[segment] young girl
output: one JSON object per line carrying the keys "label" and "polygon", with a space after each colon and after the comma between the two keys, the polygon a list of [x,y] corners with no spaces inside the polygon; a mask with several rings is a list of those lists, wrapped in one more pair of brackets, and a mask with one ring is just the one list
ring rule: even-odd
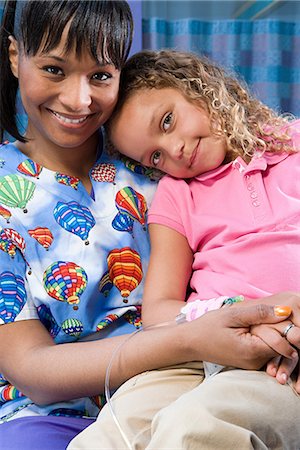
{"label": "young girl", "polygon": [[[168,174],[161,180],[148,216],[151,240],[151,255],[143,299],[143,324],[147,325],[173,319],[179,314],[185,300],[187,288],[192,291],[183,310],[190,321],[212,309],[246,298],[244,302],[234,303],[235,310],[241,309],[249,302],[282,289],[300,291],[300,121],[287,121],[251,96],[241,83],[208,60],[195,55],[170,51],[145,51],[135,55],[126,64],[122,72],[118,104],[107,126],[113,146],[123,154],[147,166],[156,168]],[[151,372],[126,383],[115,395],[113,405],[118,419],[133,448],[162,449],[170,448],[191,449],[299,449],[300,435],[298,422],[300,403],[296,390],[300,392],[299,380],[294,389],[287,381],[283,366],[294,368],[296,360],[285,360],[280,370],[278,358],[268,366],[269,377],[265,372],[224,370],[203,382],[203,367],[192,365]],[[115,430],[110,414],[103,409],[96,423],[74,441],[70,448],[122,448],[122,438]],[[261,326],[250,330],[265,339],[274,331],[274,327]],[[282,333],[292,344],[297,335],[292,323]],[[217,333],[217,325],[211,315],[211,328]],[[187,382],[191,391],[180,396]],[[296,324],[299,319],[299,305],[295,305]],[[127,404],[135,405],[128,411]]]}

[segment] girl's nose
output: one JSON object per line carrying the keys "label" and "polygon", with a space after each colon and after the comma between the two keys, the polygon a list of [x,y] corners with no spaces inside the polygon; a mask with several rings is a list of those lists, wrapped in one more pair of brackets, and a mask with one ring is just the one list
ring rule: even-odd
{"label": "girl's nose", "polygon": [[175,140],[177,141],[170,142],[169,153],[171,157],[177,160],[178,160],[182,159],[183,155],[184,145],[182,141],[180,140]]}
{"label": "girl's nose", "polygon": [[70,79],[67,85],[63,85],[60,100],[65,108],[73,112],[86,112],[86,108],[89,107],[92,102],[91,88],[89,84],[88,80],[81,78],[77,80]]}

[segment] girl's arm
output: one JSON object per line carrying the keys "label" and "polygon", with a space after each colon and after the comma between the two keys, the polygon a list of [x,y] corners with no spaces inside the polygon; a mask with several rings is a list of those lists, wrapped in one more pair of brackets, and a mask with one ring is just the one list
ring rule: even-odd
{"label": "girl's arm", "polygon": [[[275,317],[273,308],[265,305],[259,305],[237,310],[233,308],[225,308],[210,312],[195,321],[166,327],[159,327],[138,333],[128,340],[127,336],[121,336],[94,341],[62,344],[55,344],[47,331],[38,320],[26,320],[0,326],[0,371],[10,383],[14,385],[37,404],[46,404],[86,396],[96,395],[103,392],[106,369],[117,346],[127,341],[119,352],[111,371],[111,388],[116,387],[132,376],[143,371],[188,361],[205,360],[225,365],[232,365],[247,369],[257,369],[277,354],[259,339],[249,333],[249,325],[267,321],[276,323],[287,317]],[[285,353],[287,357],[295,350],[283,340],[288,347]],[[281,294],[274,298],[280,303]]]}
{"label": "girl's arm", "polygon": [[192,271],[193,254],[185,237],[176,231],[163,225],[154,224],[150,224],[149,229],[151,244],[151,253],[150,260],[145,282],[143,301],[143,325],[146,326],[170,320],[174,320],[179,313],[185,301],[187,288]]}

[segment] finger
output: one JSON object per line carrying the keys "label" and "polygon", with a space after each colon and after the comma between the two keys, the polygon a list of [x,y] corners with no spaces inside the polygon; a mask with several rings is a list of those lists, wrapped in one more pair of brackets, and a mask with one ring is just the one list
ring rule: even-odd
{"label": "finger", "polygon": [[252,327],[250,332],[259,337],[270,347],[277,353],[288,358],[297,358],[297,353],[294,348],[286,339],[281,336],[280,332],[276,331],[278,330],[267,325],[265,326],[261,325],[260,327]]}
{"label": "finger", "polygon": [[232,326],[232,322],[236,324],[232,327],[248,327],[252,325],[264,323],[276,323],[286,319],[290,315],[292,311],[290,307],[285,305],[281,306],[280,304],[276,306],[263,304],[258,304],[256,305],[252,305],[240,307],[231,307],[227,308],[228,314],[230,321],[229,325]]}
{"label": "finger", "polygon": [[271,376],[273,377],[277,377],[276,376],[281,359],[282,358],[281,355],[280,355],[273,358],[267,363],[266,369],[266,373]]}
{"label": "finger", "polygon": [[300,328],[296,326],[291,327],[285,335],[284,334],[287,328],[291,323],[290,321],[285,321],[280,323],[272,325],[272,328],[276,329],[282,336],[284,336],[287,341],[294,347],[295,347],[300,350]]}
{"label": "finger", "polygon": [[277,371],[276,378],[279,383],[284,384],[285,384],[295,368],[297,364],[299,359],[297,355],[297,358],[293,359],[282,358],[279,367]]}

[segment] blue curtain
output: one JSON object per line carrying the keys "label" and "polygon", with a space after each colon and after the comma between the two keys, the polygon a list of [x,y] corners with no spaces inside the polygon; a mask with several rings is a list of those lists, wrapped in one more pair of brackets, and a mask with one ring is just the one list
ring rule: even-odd
{"label": "blue curtain", "polygon": [[153,49],[172,48],[202,53],[214,59],[222,65],[239,73],[250,86],[253,93],[264,102],[281,113],[289,112],[300,117],[300,22],[291,22],[269,19],[251,21],[245,20],[221,20],[203,21],[194,19],[168,20],[156,18],[143,19],[143,48]]}

